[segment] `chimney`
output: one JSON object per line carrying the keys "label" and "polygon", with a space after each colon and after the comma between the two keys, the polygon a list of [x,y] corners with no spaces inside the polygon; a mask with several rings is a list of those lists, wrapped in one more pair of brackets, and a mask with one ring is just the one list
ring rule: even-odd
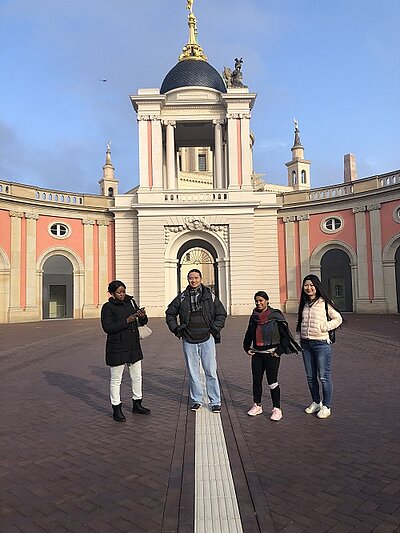
{"label": "chimney", "polygon": [[351,182],[357,179],[356,159],[354,154],[349,153],[344,155],[344,182],[347,183]]}

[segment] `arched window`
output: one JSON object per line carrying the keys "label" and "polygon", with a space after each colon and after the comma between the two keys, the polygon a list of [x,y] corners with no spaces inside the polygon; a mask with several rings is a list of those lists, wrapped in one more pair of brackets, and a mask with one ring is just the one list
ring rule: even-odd
{"label": "arched window", "polygon": [[297,176],[296,171],[293,170],[292,173],[292,185],[296,185],[297,181]]}
{"label": "arched window", "polygon": [[304,184],[306,183],[306,172],[307,171],[303,170],[301,172],[301,183]]}
{"label": "arched window", "polygon": [[108,190],[108,197],[113,197],[114,195],[114,189],[111,187],[109,187]]}

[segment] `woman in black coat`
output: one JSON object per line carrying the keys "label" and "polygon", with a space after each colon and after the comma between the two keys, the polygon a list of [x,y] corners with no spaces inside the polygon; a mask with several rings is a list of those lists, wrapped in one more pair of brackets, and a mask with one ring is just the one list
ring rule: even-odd
{"label": "woman in black coat", "polygon": [[278,374],[280,363],[280,355],[285,354],[296,353],[301,349],[290,333],[287,322],[281,311],[269,306],[269,297],[265,291],[259,291],[254,295],[255,307],[250,317],[248,327],[243,342],[243,349],[252,358],[253,394],[253,405],[247,414],[253,417],[263,413],[261,401],[263,376],[265,372],[270,391],[273,407],[270,419],[277,422],[283,417],[280,403],[280,389],[278,379]]}
{"label": "woman in black coat", "polygon": [[142,406],[142,376],[141,361],[143,357],[139,337],[138,325],[146,325],[148,319],[144,308],[139,308],[133,298],[127,295],[125,284],[117,279],[109,284],[108,291],[112,297],[103,305],[101,313],[101,325],[107,335],[106,348],[106,363],[110,368],[110,397],[113,410],[113,419],[123,423],[126,419],[122,411],[122,405],[120,397],[120,390],[125,363],[128,367],[131,380],[133,406],[132,413],[149,414],[150,410]]}

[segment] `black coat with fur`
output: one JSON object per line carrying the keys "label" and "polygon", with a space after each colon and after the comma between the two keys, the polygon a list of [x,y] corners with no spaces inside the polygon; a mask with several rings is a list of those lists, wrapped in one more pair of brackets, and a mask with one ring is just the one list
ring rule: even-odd
{"label": "black coat with fur", "polygon": [[[119,301],[112,297],[103,305],[101,313],[101,321],[102,327],[107,335],[106,346],[106,364],[109,366],[118,366],[127,363],[134,363],[144,358],[143,357],[139,338],[138,325],[136,320],[128,324],[126,321],[128,317],[138,311],[138,306],[131,296],[126,295],[125,301]],[[139,324],[144,326],[148,321],[148,317],[139,318]]]}

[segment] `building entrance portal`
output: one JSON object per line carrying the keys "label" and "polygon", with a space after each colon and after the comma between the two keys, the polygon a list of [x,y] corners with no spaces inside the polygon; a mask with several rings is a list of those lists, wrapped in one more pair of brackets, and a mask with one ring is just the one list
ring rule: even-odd
{"label": "building entrance portal", "polygon": [[44,264],[43,283],[43,319],[73,318],[73,268],[71,262],[66,257],[59,255],[55,255],[48,258]]}
{"label": "building entrance portal", "polygon": [[209,287],[218,297],[218,275],[216,259],[216,252],[212,246],[205,241],[199,240],[193,240],[186,243],[180,249],[178,253],[178,290],[183,291],[187,285],[187,276],[189,271],[195,268],[201,271],[203,279],[203,284]]}
{"label": "building entrance portal", "polygon": [[328,290],[328,294],[335,303],[340,311],[353,311],[352,300],[352,285],[351,276],[350,257],[343,251],[338,249],[334,249],[326,252],[323,256],[321,262],[321,280],[324,287]]}
{"label": "building entrance portal", "polygon": [[400,314],[400,245],[397,249],[395,256],[395,274],[396,284],[397,304],[397,310]]}

